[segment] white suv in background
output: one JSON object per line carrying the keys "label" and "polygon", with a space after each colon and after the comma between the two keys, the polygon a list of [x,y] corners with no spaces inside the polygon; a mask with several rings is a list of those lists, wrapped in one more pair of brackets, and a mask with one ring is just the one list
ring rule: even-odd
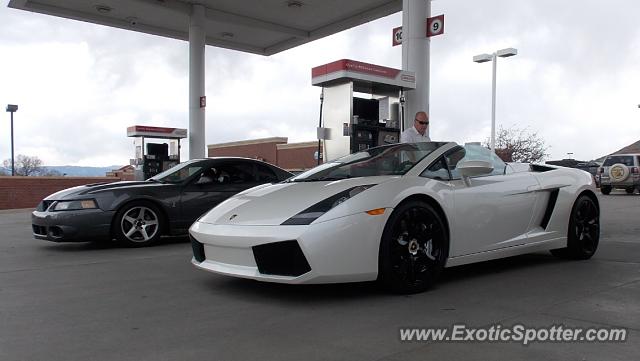
{"label": "white suv in background", "polygon": [[606,157],[601,168],[600,166],[598,173],[600,180],[600,189],[603,194],[608,195],[613,188],[624,189],[628,194],[632,194],[637,188],[640,192],[640,154],[614,154]]}

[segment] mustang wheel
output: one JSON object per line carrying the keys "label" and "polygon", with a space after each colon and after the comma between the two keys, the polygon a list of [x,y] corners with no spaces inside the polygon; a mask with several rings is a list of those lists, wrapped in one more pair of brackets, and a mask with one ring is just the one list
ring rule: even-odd
{"label": "mustang wheel", "polygon": [[567,247],[560,249],[552,250],[553,255],[574,259],[588,259],[592,257],[596,251],[599,243],[600,228],[599,225],[599,210],[595,203],[590,197],[583,195],[576,200],[571,213],[569,224]]}
{"label": "mustang wheel", "polygon": [[390,217],[385,227],[381,242],[379,258],[379,281],[390,290],[401,293],[413,293],[420,292],[430,287],[435,281],[444,267],[448,254],[449,241],[447,233],[440,215],[427,203],[420,201],[409,201],[396,208]]}
{"label": "mustang wheel", "polygon": [[155,205],[147,202],[133,202],[128,204],[117,212],[116,220],[114,225],[116,237],[123,245],[131,247],[140,247],[150,245],[154,243],[160,238],[162,227],[161,214]]}

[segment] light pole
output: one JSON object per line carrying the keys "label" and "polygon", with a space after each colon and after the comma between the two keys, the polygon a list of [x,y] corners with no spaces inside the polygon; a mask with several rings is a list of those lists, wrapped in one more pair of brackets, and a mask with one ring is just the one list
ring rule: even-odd
{"label": "light pole", "polygon": [[497,57],[508,57],[512,56],[517,55],[517,49],[513,48],[506,48],[497,51],[491,54],[486,54],[486,53],[474,56],[473,61],[477,63],[482,63],[492,61],[493,63],[492,88],[492,95],[491,136],[491,150],[494,151],[495,149],[495,119],[496,97],[496,79],[497,61]]}
{"label": "light pole", "polygon": [[18,109],[18,105],[8,104],[6,108],[6,111],[11,113],[11,170],[12,176],[15,176],[14,152],[14,146],[13,125],[13,115]]}

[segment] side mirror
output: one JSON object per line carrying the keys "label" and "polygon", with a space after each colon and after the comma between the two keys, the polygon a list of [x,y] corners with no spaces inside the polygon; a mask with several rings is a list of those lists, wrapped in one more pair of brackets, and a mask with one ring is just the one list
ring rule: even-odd
{"label": "side mirror", "polygon": [[464,180],[467,185],[469,185],[469,177],[487,174],[491,173],[494,169],[491,163],[486,161],[474,160],[468,160],[459,162],[456,168],[460,173]]}

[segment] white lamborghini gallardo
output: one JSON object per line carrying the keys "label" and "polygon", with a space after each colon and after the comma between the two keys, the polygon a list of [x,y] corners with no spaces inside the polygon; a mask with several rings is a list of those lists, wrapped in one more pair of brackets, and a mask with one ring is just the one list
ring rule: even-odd
{"label": "white lamborghini gallardo", "polygon": [[264,281],[287,283],[323,283],[377,280],[393,291],[409,293],[422,291],[434,283],[443,268],[549,249],[556,255],[576,259],[588,259],[596,252],[599,239],[599,205],[591,175],[581,170],[558,167],[503,162],[487,149],[476,145],[461,146],[452,142],[426,142],[411,144],[396,144],[373,148],[326,163],[281,183],[258,186],[233,196],[208,212],[192,225],[190,232],[194,255],[191,262],[199,268],[221,274]]}

